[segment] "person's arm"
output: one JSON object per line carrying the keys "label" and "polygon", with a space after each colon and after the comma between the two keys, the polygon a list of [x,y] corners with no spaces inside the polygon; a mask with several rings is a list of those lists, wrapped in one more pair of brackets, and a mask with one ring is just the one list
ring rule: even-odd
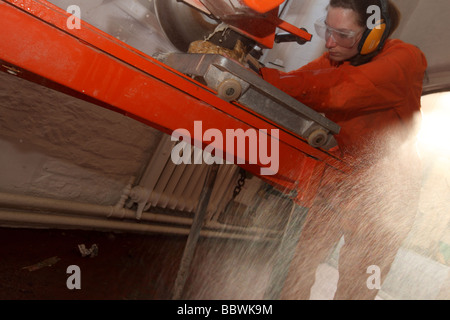
{"label": "person's arm", "polygon": [[294,97],[299,97],[304,90],[304,78],[299,78],[303,73],[304,77],[308,77],[308,73],[309,71],[312,77],[319,70],[325,70],[330,68],[331,66],[326,53],[319,58],[311,62],[299,69],[288,73],[271,68],[264,68],[260,69],[260,73],[264,80],[272,84],[286,93]]}
{"label": "person's arm", "polygon": [[308,65],[295,71],[285,73],[272,69],[262,69],[261,73],[264,79],[315,110],[319,112],[332,113],[345,111],[354,112],[370,112],[389,107],[391,108],[404,99],[411,86],[416,84],[418,77],[422,77],[426,67],[426,61],[420,50],[413,46],[402,43],[394,43],[371,62],[358,67],[354,67],[347,63],[337,68],[330,66],[323,69],[325,56]]}

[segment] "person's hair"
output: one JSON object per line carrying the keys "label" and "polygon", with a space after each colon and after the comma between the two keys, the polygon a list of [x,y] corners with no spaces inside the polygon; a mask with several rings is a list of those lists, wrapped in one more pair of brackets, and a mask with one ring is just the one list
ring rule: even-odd
{"label": "person's hair", "polygon": [[[358,17],[358,21],[357,22],[361,27],[365,27],[369,18],[371,17],[371,13],[367,13],[367,8],[372,5],[376,5],[381,8],[381,0],[330,0],[329,6],[335,8],[339,8],[350,9],[356,12]],[[391,26],[389,36],[391,36],[399,26],[401,18],[401,14],[399,10],[395,4],[390,0],[388,0],[388,10],[390,18]]]}

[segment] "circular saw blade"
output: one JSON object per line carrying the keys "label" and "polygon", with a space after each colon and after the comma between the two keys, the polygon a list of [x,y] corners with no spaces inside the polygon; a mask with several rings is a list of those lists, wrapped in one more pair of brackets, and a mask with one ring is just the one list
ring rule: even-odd
{"label": "circular saw blade", "polygon": [[160,25],[167,37],[177,49],[183,52],[187,52],[191,43],[198,40],[203,40],[213,33],[220,23],[220,22],[210,18],[200,11],[180,1],[174,0],[154,0],[155,11]]}

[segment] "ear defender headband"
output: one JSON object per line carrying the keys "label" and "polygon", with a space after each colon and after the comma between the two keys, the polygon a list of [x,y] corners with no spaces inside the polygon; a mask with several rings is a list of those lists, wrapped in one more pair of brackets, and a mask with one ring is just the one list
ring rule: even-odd
{"label": "ear defender headband", "polygon": [[358,48],[360,55],[366,56],[381,50],[385,42],[389,36],[391,25],[390,17],[389,15],[388,0],[380,0],[381,6],[381,12],[382,16],[381,20],[377,21],[375,27],[372,29],[367,28],[362,37],[359,44]]}

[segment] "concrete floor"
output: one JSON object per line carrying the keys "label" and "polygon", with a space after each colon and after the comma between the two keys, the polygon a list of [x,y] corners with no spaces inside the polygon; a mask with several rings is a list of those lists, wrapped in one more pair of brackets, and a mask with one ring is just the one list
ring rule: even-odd
{"label": "concrete floor", "polygon": [[[68,230],[41,230],[0,228],[0,300],[171,300],[174,282],[176,277],[187,237],[177,236],[125,234],[117,233]],[[201,238],[199,243],[182,297],[183,300],[262,300],[270,277],[273,246],[260,243],[249,244],[238,241],[227,241]],[[402,251],[377,299],[450,299],[449,268],[431,261],[425,261],[409,251]],[[332,258],[328,263],[321,264],[317,272],[317,280],[311,292],[311,300],[329,300],[333,298],[338,276],[335,262]],[[67,268],[72,265],[80,266],[81,290],[69,290],[66,282],[71,275]],[[95,243],[99,249],[97,257],[82,257],[78,248],[78,244],[85,244],[88,249]],[[402,263],[402,259],[414,262],[406,265]],[[406,276],[408,281],[398,282],[400,278]],[[52,263],[44,263],[50,258],[54,258]]]}

